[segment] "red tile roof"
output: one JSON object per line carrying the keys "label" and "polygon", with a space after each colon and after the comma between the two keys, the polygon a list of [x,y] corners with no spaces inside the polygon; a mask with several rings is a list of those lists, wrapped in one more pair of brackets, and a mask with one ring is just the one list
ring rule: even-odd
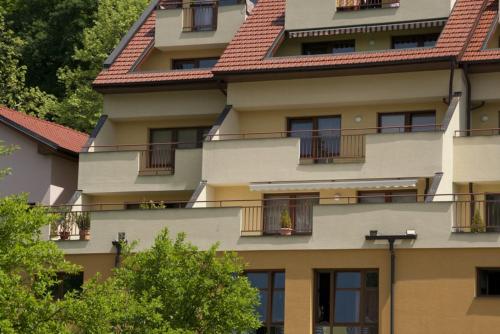
{"label": "red tile roof", "polygon": [[109,68],[103,70],[94,81],[94,85],[98,88],[103,86],[170,83],[206,80],[212,80],[214,76],[241,72],[272,71],[278,70],[284,71],[304,69],[327,68],[356,65],[367,65],[382,63],[433,60],[455,57],[460,58],[465,51],[465,47],[470,40],[471,44],[465,55],[464,60],[477,59],[487,59],[500,56],[498,50],[480,51],[476,50],[481,43],[494,15],[492,3],[496,0],[458,0],[435,47],[414,49],[350,53],[330,55],[267,57],[268,53],[283,34],[285,15],[285,0],[259,0],[251,15],[243,24],[226,49],[217,65],[211,70],[179,70],[159,72],[134,72],[134,65],[147,52],[154,42],[156,14],[153,10]]}
{"label": "red tile roof", "polygon": [[120,54],[109,68],[101,71],[94,82],[94,87],[112,85],[135,84],[161,82],[189,81],[194,80],[205,80],[213,78],[213,74],[209,69],[197,70],[177,70],[161,72],[136,72],[132,71],[134,66],[139,58],[147,51],[152,42],[154,42],[156,14],[154,10],[134,35]]}
{"label": "red tile roof", "polygon": [[461,60],[466,62],[473,61],[477,61],[500,60],[500,49],[483,49],[491,30],[494,24],[497,24],[498,2],[494,0],[486,0],[487,4],[481,14],[480,19],[464,55]]}
{"label": "red tile roof", "polygon": [[61,125],[44,120],[1,106],[0,107],[0,121],[4,124],[6,124],[24,132],[32,137],[38,137],[56,147],[65,149],[74,153],[79,153],[88,140],[89,136],[86,134]]}
{"label": "red tile roof", "polygon": [[284,29],[285,0],[260,0],[251,16],[242,26],[225,51],[219,62],[213,70],[215,74],[242,72],[302,69],[310,68],[331,67],[346,65],[367,64],[440,58],[458,56],[463,49],[473,28],[485,0],[458,0],[435,47],[429,48],[348,53],[343,54],[312,56],[294,56],[266,58],[267,54]]}

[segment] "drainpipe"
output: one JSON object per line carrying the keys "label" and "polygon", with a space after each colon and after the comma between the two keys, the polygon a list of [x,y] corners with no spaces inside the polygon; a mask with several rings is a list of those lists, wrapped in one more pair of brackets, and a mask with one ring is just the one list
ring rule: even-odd
{"label": "drainpipe", "polygon": [[466,132],[466,136],[470,136],[471,124],[472,99],[471,98],[471,84],[469,74],[469,66],[466,62],[463,67],[464,74],[466,81],[466,89],[467,93],[466,98],[466,128],[468,131]]}
{"label": "drainpipe", "polygon": [[365,236],[365,240],[369,241],[373,241],[382,240],[388,241],[389,246],[390,260],[390,334],[395,334],[395,328],[394,324],[395,316],[394,307],[395,293],[394,289],[395,287],[395,280],[396,258],[394,244],[396,240],[417,240],[417,234],[413,231],[407,231],[407,233],[403,235],[378,235],[378,231],[370,231],[369,235]]}
{"label": "drainpipe", "polygon": [[449,87],[448,104],[451,104],[454,92],[454,81],[456,65],[456,62],[454,58],[452,58],[450,62],[450,72]]}
{"label": "drainpipe", "polygon": [[116,269],[117,268],[120,266],[121,260],[121,256],[123,247],[124,246],[122,245],[127,243],[127,241],[125,238],[125,233],[123,232],[119,232],[118,235],[118,240],[116,240],[112,241],[112,245],[116,248],[115,261],[114,265]]}

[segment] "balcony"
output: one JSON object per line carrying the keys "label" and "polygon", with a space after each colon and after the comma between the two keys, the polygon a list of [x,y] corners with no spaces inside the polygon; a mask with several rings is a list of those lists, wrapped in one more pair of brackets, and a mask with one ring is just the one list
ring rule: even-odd
{"label": "balcony", "polygon": [[201,179],[201,160],[202,154],[201,149],[180,149],[177,144],[146,144],[142,145],[122,146],[107,146],[93,147],[94,152],[80,153],[79,176],[79,189],[88,194],[124,193],[133,192],[166,191],[175,191],[194,190]]}
{"label": "balcony", "polygon": [[500,196],[496,195],[486,195],[486,200],[474,200],[458,201],[455,203],[454,214],[455,218],[452,231],[458,233],[475,233],[500,232]]}
{"label": "balcony", "polygon": [[444,18],[449,17],[454,0],[417,0],[335,0],[337,1],[327,0],[306,1],[300,0],[286,0],[286,16],[285,28],[287,31],[296,30],[303,30],[323,28],[329,28],[358,25],[387,24],[399,22],[425,20],[440,18]]}
{"label": "balcony", "polygon": [[498,172],[500,169],[500,129],[497,128],[493,129],[476,129],[465,131],[457,132],[454,141],[454,177],[453,181],[458,183],[479,182],[495,182],[499,180]]}
{"label": "balcony", "polygon": [[49,230],[50,240],[59,241],[79,240],[84,241],[90,240],[90,215],[88,212],[72,211],[64,211],[64,207],[54,209],[52,211],[57,217],[54,223],[50,226]]}
{"label": "balcony", "polygon": [[234,0],[235,1],[201,0],[194,1],[163,1],[158,8],[156,12],[155,47],[165,51],[170,50],[190,48],[198,49],[202,46],[209,47],[222,47],[229,43],[236,32],[245,19],[246,7],[244,1]]}
{"label": "balcony", "polygon": [[[340,179],[401,178],[412,176],[429,177],[442,170],[442,132],[439,125],[428,126],[421,132],[404,132],[405,128],[341,129],[323,130],[321,135],[306,131],[288,132],[240,134],[221,134],[216,136],[213,141],[204,143],[203,158],[203,179],[214,185],[235,184],[246,184],[250,182],[289,181],[299,180],[303,181]],[[231,173],[220,173],[221,170],[231,170]]]}
{"label": "balcony", "polygon": [[[500,232],[497,228],[500,224],[500,200],[490,201],[482,206],[473,203],[477,211],[485,209],[486,224],[473,229],[466,224],[471,201],[364,204],[317,204],[325,202],[325,198],[309,199],[297,205],[285,206],[280,198],[269,201],[240,201],[210,202],[215,207],[188,209],[162,209],[150,207],[136,210],[123,210],[95,211],[90,213],[92,238],[83,247],[77,242],[63,242],[58,245],[69,254],[92,253],[106,253],[113,252],[112,241],[116,239],[119,232],[124,233],[127,240],[139,240],[138,249],[143,249],[151,246],[157,233],[164,228],[168,228],[172,234],[183,232],[187,234],[188,240],[200,247],[206,249],[216,242],[220,242],[220,249],[237,251],[270,250],[345,249],[369,249],[386,248],[385,244],[366,242],[364,237],[372,230],[376,230],[381,234],[400,234],[408,230],[416,230],[419,238],[414,242],[405,242],[397,246],[401,248],[451,248],[470,247],[473,241],[475,247],[497,247],[500,240],[500,233],[479,233],[483,232]],[[285,236],[279,231],[281,223],[275,223],[283,214],[283,208],[297,211],[291,228],[297,232]],[[359,198],[352,198],[347,203],[356,203]],[[453,232],[477,232],[475,233],[451,233]]]}
{"label": "balcony", "polygon": [[337,0],[337,11],[355,11],[369,9],[394,8],[398,8],[400,5],[400,0]]}

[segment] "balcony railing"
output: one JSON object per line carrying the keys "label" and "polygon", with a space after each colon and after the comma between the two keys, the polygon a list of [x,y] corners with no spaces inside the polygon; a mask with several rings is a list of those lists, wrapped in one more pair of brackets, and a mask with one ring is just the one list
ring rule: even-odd
{"label": "balcony railing", "polygon": [[139,152],[139,175],[159,174],[158,173],[171,175],[175,173],[175,153],[177,144],[151,144],[150,149]]}
{"label": "balcony railing", "polygon": [[455,135],[456,137],[477,136],[495,136],[500,135],[500,128],[488,128],[484,129],[479,129],[459,130],[455,131]]}
{"label": "balcony railing", "polygon": [[337,11],[355,11],[369,9],[392,8],[398,8],[400,5],[400,0],[337,0]]}
{"label": "balcony railing", "polygon": [[214,140],[232,140],[286,138],[287,137],[300,138],[300,156],[301,160],[312,160],[318,162],[334,162],[342,159],[351,160],[361,160],[365,158],[366,150],[366,134],[387,133],[426,132],[433,132],[442,131],[442,124],[423,124],[425,125],[396,126],[365,128],[354,129],[356,128],[333,129],[289,131],[271,132],[235,133],[234,134],[226,133],[212,135],[207,137],[209,141]]}
{"label": "balcony railing", "polygon": [[483,200],[479,201],[475,200],[469,201],[457,201],[455,204],[455,218],[453,226],[453,232],[470,233],[500,232],[500,201],[492,200]]}
{"label": "balcony railing", "polygon": [[59,240],[63,241],[68,240],[90,240],[90,213],[86,211],[68,211],[72,207],[58,207],[51,211],[55,214],[57,218],[50,227],[50,240]]}

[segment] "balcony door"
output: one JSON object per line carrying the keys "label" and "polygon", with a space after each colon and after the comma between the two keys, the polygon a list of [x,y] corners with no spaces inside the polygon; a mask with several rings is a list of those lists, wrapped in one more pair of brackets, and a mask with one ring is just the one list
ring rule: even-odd
{"label": "balcony door", "polygon": [[436,116],[434,110],[429,112],[412,112],[390,113],[385,113],[379,114],[379,120],[378,124],[380,133],[392,133],[415,132],[436,131]]}
{"label": "balcony door", "polygon": [[163,169],[172,168],[174,164],[174,148],[172,143],[174,142],[174,130],[164,129],[150,129],[150,135],[149,164],[148,168],[159,169]]}
{"label": "balcony door", "polygon": [[500,231],[500,194],[487,194],[486,197],[486,215],[487,221],[486,223],[488,231]]}
{"label": "balcony door", "polygon": [[289,133],[291,137],[300,138],[300,157],[304,159],[313,159],[317,161],[330,158],[336,157],[340,155],[341,139],[341,116],[327,116],[325,117],[299,118],[289,119]]}
{"label": "balcony door", "polygon": [[198,0],[193,6],[193,30],[198,31],[208,31],[215,30],[216,18],[216,11],[215,2],[211,0]]}
{"label": "balcony door", "polygon": [[264,234],[279,234],[282,224],[281,220],[284,213],[287,213],[290,217],[293,229],[295,234],[308,234],[312,232],[313,210],[313,206],[319,203],[319,193],[313,193],[311,194],[281,194],[265,195],[264,210]]}

